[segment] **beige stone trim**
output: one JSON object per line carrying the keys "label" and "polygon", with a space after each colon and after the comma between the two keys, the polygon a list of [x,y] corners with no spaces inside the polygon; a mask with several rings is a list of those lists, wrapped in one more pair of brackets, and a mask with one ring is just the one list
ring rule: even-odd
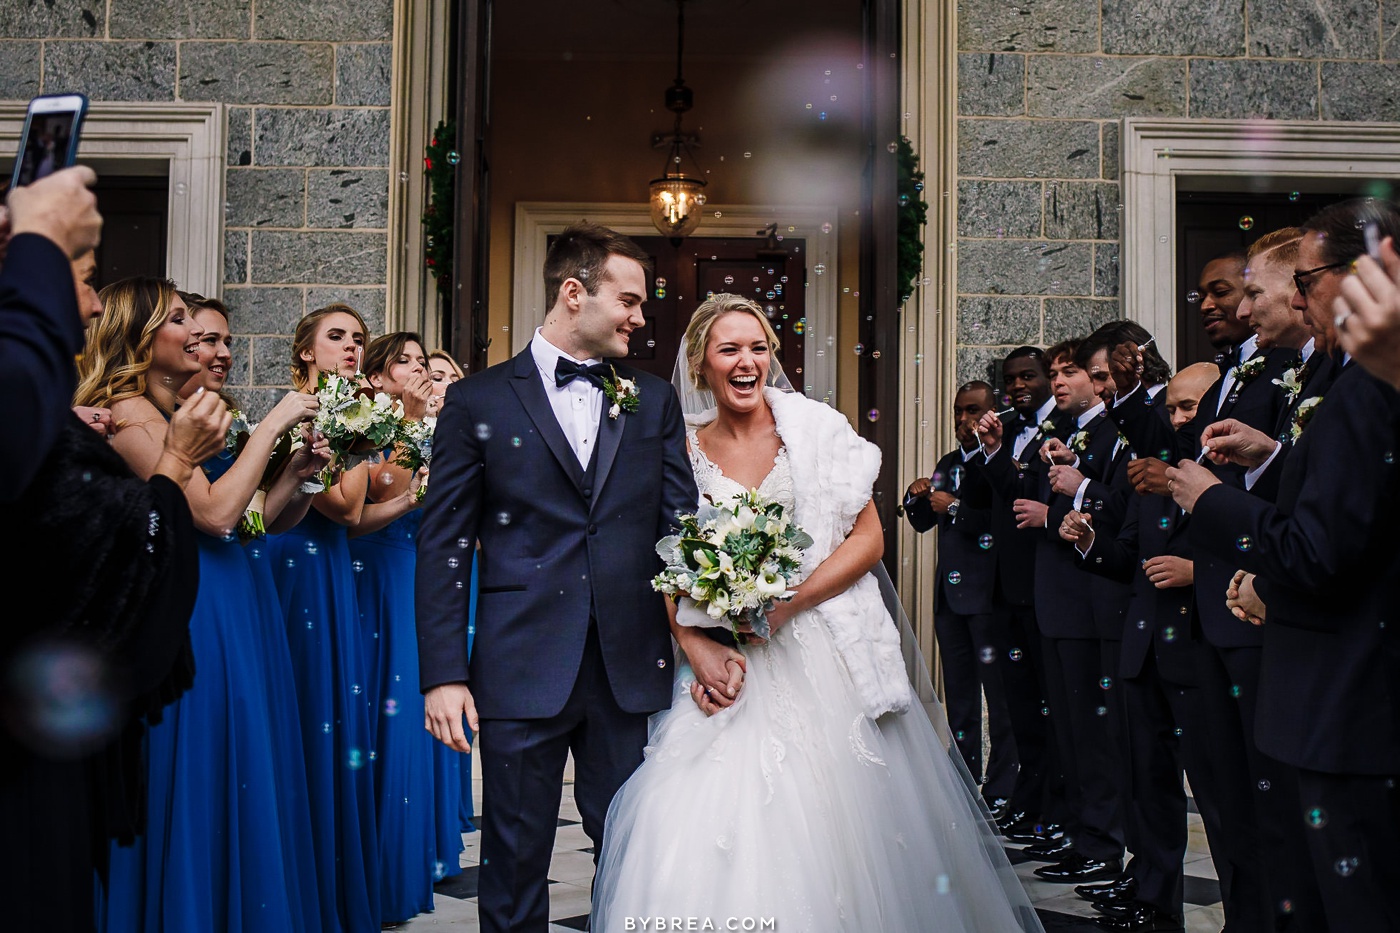
{"label": "beige stone trim", "polygon": [[[1290,182],[1312,178],[1400,178],[1400,125],[1381,123],[1205,120],[1125,118],[1122,131],[1123,160],[1122,301],[1123,312],[1157,334],[1175,334],[1177,307],[1175,212],[1178,185],[1188,178],[1199,188],[1206,178],[1234,180],[1234,188],[1250,190],[1287,190]],[[1157,344],[1168,362],[1174,364],[1175,339]]]}
{"label": "beige stone trim", "polygon": [[[804,382],[814,387],[813,397],[823,398],[825,388],[837,386],[837,344],[828,345],[826,337],[837,337],[838,258],[839,223],[837,207],[796,207],[707,204],[706,210],[723,216],[706,217],[695,236],[748,237],[775,221],[785,236],[805,238],[809,269],[824,263],[826,274],[809,276],[806,300],[807,336]],[[547,237],[583,217],[629,236],[657,236],[646,204],[518,202],[516,206],[511,340],[512,354],[522,350],[544,317],[544,287],[540,272],[546,253]],[[824,225],[830,224],[830,233],[823,233]]]}
{"label": "beige stone trim", "polygon": [[[222,285],[224,176],[226,157],[226,117],[223,103],[137,103],[93,101],[84,123],[79,149],[80,161],[101,173],[166,176],[169,183],[166,274],[183,288],[208,295],[220,295]],[[0,102],[0,151],[13,152],[17,149],[27,104],[23,102]]]}
{"label": "beige stone trim", "polygon": [[[905,3],[903,34],[904,88],[903,92],[904,134],[909,137],[925,174],[924,196],[929,206],[924,234],[927,286],[919,287],[906,304],[899,362],[901,369],[901,421],[898,457],[883,468],[898,470],[900,493],[917,476],[930,474],[939,457],[954,445],[951,406],[956,388],[956,223],[957,85],[956,12],[954,5],[934,0]],[[934,681],[942,689],[936,658],[933,623],[936,600],[936,533],[915,534],[901,518],[897,585],[926,658],[934,667]]]}
{"label": "beige stone trim", "polygon": [[453,116],[447,112],[449,59],[453,40],[449,0],[395,0],[392,43],[389,180],[389,249],[387,267],[386,331],[415,330],[436,346],[443,324],[434,280],[426,274],[421,218],[428,194],[422,156],[439,120]]}

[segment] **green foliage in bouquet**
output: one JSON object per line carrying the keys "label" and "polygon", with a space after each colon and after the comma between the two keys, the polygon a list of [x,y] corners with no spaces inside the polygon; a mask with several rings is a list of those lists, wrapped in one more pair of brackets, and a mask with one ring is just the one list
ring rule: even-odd
{"label": "green foliage in bouquet", "polygon": [[770,637],[765,615],[773,600],[789,597],[789,588],[800,572],[802,551],[813,543],[810,535],[788,520],[780,503],[764,498],[754,489],[730,499],[702,506],[695,514],[680,515],[680,534],[663,538],[655,548],[667,567],[651,581],[654,589],[676,598],[689,597],[710,619],[727,621],[737,636],[739,625],[747,621],[761,639]]}

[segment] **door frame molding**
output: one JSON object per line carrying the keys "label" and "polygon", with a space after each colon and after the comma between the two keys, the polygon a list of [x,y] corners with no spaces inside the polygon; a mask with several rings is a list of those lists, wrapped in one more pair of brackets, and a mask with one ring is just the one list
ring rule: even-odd
{"label": "door frame molding", "polygon": [[[813,206],[707,205],[706,210],[717,216],[705,218],[697,236],[758,238],[766,225],[778,223],[785,236],[805,238],[808,251],[806,265],[810,271],[824,265],[825,273],[808,275],[806,299],[806,341],[804,389],[811,388],[806,394],[836,406],[837,271],[838,213],[836,206]],[[515,235],[510,344],[514,355],[522,350],[545,315],[545,291],[541,273],[547,249],[547,239],[583,217],[627,236],[656,236],[646,204],[604,203],[517,202],[515,214]]]}
{"label": "door frame molding", "polygon": [[[167,176],[168,184],[166,275],[188,290],[207,295],[222,294],[225,170],[227,154],[225,106],[221,103],[93,102],[83,122],[79,161],[101,173]],[[0,151],[16,152],[28,102],[0,102]]]}
{"label": "door frame molding", "polygon": [[[1238,178],[1242,190],[1268,190],[1268,178],[1400,178],[1400,125],[1389,123],[1125,118],[1122,130],[1122,192],[1124,212],[1120,252],[1122,274],[1121,307],[1153,333],[1175,335],[1179,298],[1176,293],[1176,203],[1179,178],[1204,176]],[[1175,365],[1175,338],[1158,344],[1167,363]]]}

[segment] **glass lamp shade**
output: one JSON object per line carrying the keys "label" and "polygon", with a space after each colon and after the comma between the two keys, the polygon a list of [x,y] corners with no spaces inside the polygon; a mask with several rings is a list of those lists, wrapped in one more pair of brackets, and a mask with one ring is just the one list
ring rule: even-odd
{"label": "glass lamp shade", "polygon": [[663,235],[674,238],[685,237],[697,227],[701,218],[701,209],[707,199],[703,191],[705,181],[677,173],[673,173],[650,181],[650,211],[653,224]]}

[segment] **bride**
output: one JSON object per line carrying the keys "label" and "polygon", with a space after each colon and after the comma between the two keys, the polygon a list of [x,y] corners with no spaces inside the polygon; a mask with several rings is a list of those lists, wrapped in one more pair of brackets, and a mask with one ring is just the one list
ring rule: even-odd
{"label": "bride", "polygon": [[[776,385],[786,385],[772,356],[779,342],[759,307],[745,298],[721,294],[699,306],[684,335],[682,397],[712,399],[712,409],[687,419],[689,453],[700,493],[721,500],[755,487],[813,537],[794,596],[769,612],[770,640],[746,639],[743,685],[733,700],[723,695],[724,673],[678,666],[671,708],[653,716],[645,761],[612,800],[594,888],[591,930],[712,929],[910,933],[1042,930],[994,834],[930,691],[922,659],[914,656],[926,703],[910,686],[900,637],[872,571],[882,557],[882,532],[871,497],[880,457],[877,447],[859,438],[841,413]],[[683,654],[699,630],[674,627]]]}

